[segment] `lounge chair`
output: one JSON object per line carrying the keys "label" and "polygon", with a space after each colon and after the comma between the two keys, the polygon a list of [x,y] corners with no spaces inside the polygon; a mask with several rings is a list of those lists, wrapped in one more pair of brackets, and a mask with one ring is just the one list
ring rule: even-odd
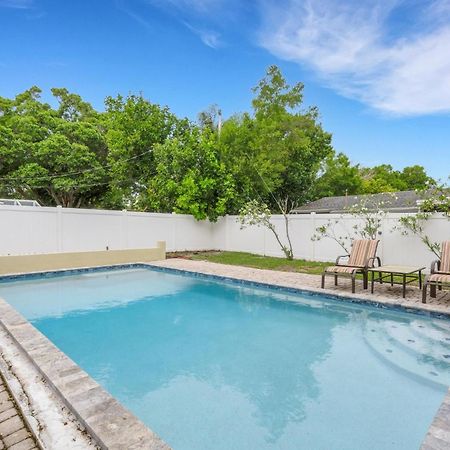
{"label": "lounge chair", "polygon": [[436,296],[436,287],[440,290],[444,287],[450,287],[450,241],[443,241],[441,248],[441,258],[432,262],[431,267],[430,274],[426,276],[423,286],[422,299],[422,303],[426,303],[427,287],[430,286],[430,297],[435,298]]}
{"label": "lounge chair", "polygon": [[[336,266],[327,267],[322,274],[322,288],[325,288],[325,276],[334,276],[336,287],[338,284],[338,276],[350,277],[352,281],[352,293],[355,293],[355,283],[356,275],[359,273],[363,274],[363,286],[366,290],[368,286],[368,269],[374,267],[375,261],[377,261],[379,267],[381,264],[381,260],[376,255],[379,240],[361,240],[353,240],[352,250],[350,255],[339,256],[336,260]],[[341,264],[340,260],[347,257],[349,258],[347,264]]]}

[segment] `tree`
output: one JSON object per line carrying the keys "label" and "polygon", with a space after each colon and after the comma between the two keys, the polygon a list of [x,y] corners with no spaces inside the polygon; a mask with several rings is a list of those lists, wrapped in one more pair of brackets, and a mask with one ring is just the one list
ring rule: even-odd
{"label": "tree", "polygon": [[384,164],[370,168],[363,168],[361,172],[363,179],[363,193],[368,194],[401,191],[406,189],[406,185],[400,180],[399,172],[394,170],[392,166],[388,164]]}
{"label": "tree", "polygon": [[69,207],[87,206],[95,202],[102,194],[105,189],[106,173],[104,167],[106,156],[106,146],[99,125],[98,115],[88,103],[82,101],[78,95],[71,94],[65,89],[51,89],[59,104],[58,110],[53,109],[47,104],[40,101],[41,90],[35,86],[10,100],[0,99],[0,151],[3,191],[12,196],[31,197],[45,204],[54,204]]}
{"label": "tree", "polygon": [[301,203],[309,198],[311,187],[323,160],[332,152],[331,141],[331,135],[323,130],[319,121],[319,114],[317,108],[311,107],[302,111],[303,97],[303,84],[299,83],[289,86],[277,66],[271,66],[267,71],[266,75],[253,90],[256,96],[252,102],[255,116],[255,132],[253,144],[259,153],[264,152],[268,163],[265,167],[265,176],[272,179],[273,188],[269,189],[268,203],[271,208],[278,210],[280,201],[285,202],[289,199],[295,203]]}
{"label": "tree", "polygon": [[360,193],[362,189],[363,181],[360,173],[360,169],[358,165],[352,165],[348,157],[342,153],[337,154],[333,154],[327,157],[322,166],[322,173],[315,182],[313,192],[313,198],[317,199],[325,197],[335,196],[352,195]]}
{"label": "tree", "polygon": [[384,164],[371,168],[365,168],[361,169],[361,174],[363,179],[362,192],[368,194],[375,193],[390,192],[410,190],[422,189],[431,184],[435,184],[434,180],[426,174],[425,169],[421,166],[417,165],[406,167],[401,172],[393,169],[392,165]]}
{"label": "tree", "polygon": [[275,226],[271,220],[271,213],[269,208],[265,203],[261,203],[256,200],[251,200],[242,207],[239,215],[238,220],[241,225],[241,230],[249,226],[262,226],[271,231],[284,254],[288,260],[292,260],[294,257],[293,249],[290,237],[289,228],[289,215],[290,211],[281,207],[285,225],[285,235],[287,244],[283,243],[282,239],[277,231]]}
{"label": "tree", "polygon": [[450,189],[446,184],[441,184],[420,191],[422,197],[422,201],[420,205],[420,209],[419,213],[407,215],[400,217],[399,222],[394,228],[394,230],[400,230],[403,236],[416,235],[427,248],[431,252],[439,258],[441,257],[441,247],[440,242],[435,241],[427,234],[426,225],[427,221],[435,215],[442,215],[450,221]]}
{"label": "tree", "polygon": [[109,149],[108,162],[111,174],[108,194],[104,200],[104,205],[112,207],[134,207],[138,204],[146,208],[140,196],[145,196],[150,181],[156,172],[153,152],[156,145],[165,143],[167,139],[172,139],[183,133],[187,125],[187,120],[180,120],[166,108],[150,102],[141,95],[130,95],[125,98],[120,95],[116,97],[107,97],[105,101],[106,111],[104,118],[104,124],[106,131],[106,140]]}
{"label": "tree", "polygon": [[400,175],[401,180],[403,181],[406,186],[407,190],[423,190],[427,189],[431,185],[436,185],[436,181],[432,178],[427,175],[425,170],[423,166],[417,165],[409,166],[404,168]]}
{"label": "tree", "polygon": [[[389,205],[394,198],[394,193],[385,199],[380,199],[369,196],[363,198],[356,204],[348,208],[346,213],[351,215],[357,222],[353,226],[351,231],[343,228],[343,214],[336,220],[329,220],[323,225],[317,228],[311,239],[313,241],[319,241],[325,238],[332,239],[344,249],[349,254],[352,243],[355,238],[376,240],[381,233],[382,222],[387,214],[387,209]],[[336,230],[339,226],[340,231]]]}
{"label": "tree", "polygon": [[207,109],[203,111],[198,114],[198,120],[199,124],[202,129],[208,129],[213,132],[220,134],[222,125],[222,113],[218,105],[214,104]]}
{"label": "tree", "polygon": [[279,204],[287,202],[294,204],[302,203],[310,197],[311,188],[322,162],[332,151],[330,134],[325,132],[320,124],[318,111],[314,107],[303,110],[303,86],[300,82],[290,87],[277,66],[271,66],[264,77],[253,90],[255,94],[253,101],[253,116],[247,113],[233,117],[224,123],[220,139],[223,159],[236,178],[236,183],[239,188],[239,202],[235,202],[238,207],[250,199],[257,199],[266,204],[273,211],[280,211]]}
{"label": "tree", "polygon": [[192,124],[190,129],[178,138],[174,138],[156,146],[154,152],[156,175],[150,180],[146,198],[144,202],[150,209],[162,212],[173,212],[191,214],[198,220],[205,219],[216,221],[218,217],[226,214],[235,194],[233,178],[219,158],[217,136],[208,129],[202,130]]}

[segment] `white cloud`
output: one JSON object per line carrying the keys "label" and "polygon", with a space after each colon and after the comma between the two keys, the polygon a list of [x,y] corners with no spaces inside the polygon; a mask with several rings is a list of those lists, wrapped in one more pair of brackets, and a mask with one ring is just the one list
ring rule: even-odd
{"label": "white cloud", "polygon": [[17,9],[28,9],[32,7],[33,5],[33,0],[0,0],[0,7],[10,8]]}
{"label": "white cloud", "polygon": [[[434,0],[417,10],[418,3],[404,0],[367,0],[363,2],[326,0],[290,0],[277,4],[263,0],[262,9],[264,24],[260,39],[261,45],[280,58],[297,62],[312,69],[330,86],[345,96],[357,99],[381,111],[399,115],[417,115],[450,111],[450,0]],[[400,14],[410,14],[401,18]]]}
{"label": "white cloud", "polygon": [[201,29],[194,27],[186,22],[184,22],[185,26],[191,31],[195,34],[199,36],[202,42],[207,46],[215,49],[222,46],[221,37],[219,33],[213,30]]}
{"label": "white cloud", "polygon": [[[144,0],[135,2],[135,6],[141,3],[160,9],[188,28],[193,33],[198,36],[203,43],[207,46],[215,49],[223,45],[220,33],[212,28],[217,28],[217,23],[223,21],[230,8],[237,0]],[[126,2],[123,0],[115,0],[116,7],[124,12],[139,23],[147,28],[152,28],[146,18],[146,14],[141,11],[138,13],[136,9],[132,9],[132,2]],[[206,21],[209,25],[205,26]]]}

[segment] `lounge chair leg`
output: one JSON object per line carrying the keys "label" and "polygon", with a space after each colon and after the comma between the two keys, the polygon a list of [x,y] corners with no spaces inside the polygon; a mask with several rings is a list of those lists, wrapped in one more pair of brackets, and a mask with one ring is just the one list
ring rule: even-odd
{"label": "lounge chair leg", "polygon": [[336,275],[334,275],[334,285],[337,286],[338,286],[338,276]]}
{"label": "lounge chair leg", "polygon": [[430,284],[430,297],[435,298],[436,298],[436,285],[434,284]]}
{"label": "lounge chair leg", "polygon": [[427,282],[424,282],[422,292],[422,303],[426,303],[427,289]]}
{"label": "lounge chair leg", "polygon": [[325,286],[325,273],[322,274],[321,286],[322,290]]}
{"label": "lounge chair leg", "polygon": [[355,275],[352,275],[352,293],[355,293]]}
{"label": "lounge chair leg", "polygon": [[363,287],[364,289],[368,289],[368,275],[367,273],[363,273]]}

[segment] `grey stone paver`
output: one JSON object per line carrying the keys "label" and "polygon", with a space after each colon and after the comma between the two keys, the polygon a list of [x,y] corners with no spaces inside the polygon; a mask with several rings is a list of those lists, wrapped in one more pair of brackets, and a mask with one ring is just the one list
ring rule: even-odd
{"label": "grey stone paver", "polygon": [[450,388],[446,396],[439,409],[429,429],[422,446],[420,450],[442,450],[450,448]]}
{"label": "grey stone paver", "polygon": [[12,407],[1,413],[0,414],[0,423],[18,414],[14,406],[12,406]]}
{"label": "grey stone paver", "polygon": [[0,396],[1,400],[0,417],[0,450],[6,449],[19,450],[26,450],[37,449],[36,443],[33,437],[21,416],[3,378],[0,375]]}
{"label": "grey stone paver", "polygon": [[0,413],[2,413],[12,408],[14,408],[14,405],[11,400],[7,399],[9,400],[7,400],[0,404]]}
{"label": "grey stone paver", "polygon": [[9,400],[10,398],[10,397],[9,393],[5,390],[2,392],[0,392],[0,405]]}
{"label": "grey stone paver", "polygon": [[4,443],[8,448],[25,440],[32,437],[26,428],[22,427],[21,429],[3,438]]}
{"label": "grey stone paver", "polygon": [[24,427],[24,424],[22,418],[18,415],[16,415],[0,423],[0,436],[4,441],[4,438],[14,433]]}
{"label": "grey stone paver", "polygon": [[36,449],[36,447],[33,440],[30,438],[27,439],[10,447],[6,447],[9,449],[7,450],[32,450]]}

